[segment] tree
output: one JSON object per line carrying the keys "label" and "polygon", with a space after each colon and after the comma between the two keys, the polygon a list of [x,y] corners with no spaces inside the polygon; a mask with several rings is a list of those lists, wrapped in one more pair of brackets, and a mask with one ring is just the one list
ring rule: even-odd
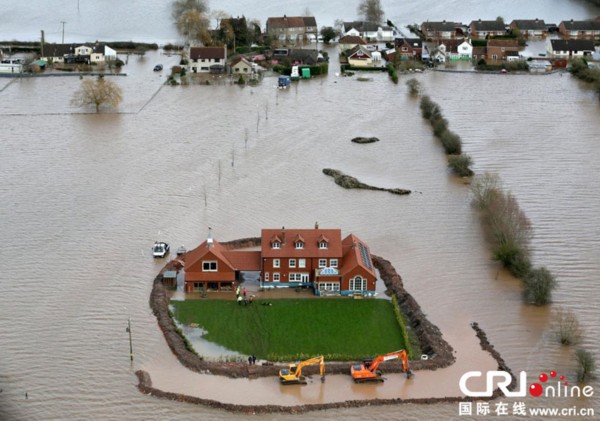
{"label": "tree", "polygon": [[71,103],[76,106],[83,107],[94,105],[96,109],[96,112],[99,112],[100,107],[104,105],[114,108],[118,107],[122,100],[122,92],[120,87],[112,81],[106,79],[101,75],[96,80],[90,79],[85,79],[78,90],[74,94]]}
{"label": "tree", "polygon": [[176,23],[186,11],[192,10],[196,10],[200,13],[204,14],[208,13],[208,6],[205,0],[175,0],[172,5],[172,17]]}
{"label": "tree", "polygon": [[379,0],[361,0],[358,7],[358,14],[366,21],[376,23],[381,23],[383,20],[384,12],[382,8]]}
{"label": "tree", "polygon": [[325,44],[329,44],[331,40],[333,40],[338,34],[338,33],[333,27],[329,26],[323,26],[320,31],[320,35],[321,35]]}
{"label": "tree", "polygon": [[208,7],[205,0],[175,0],[172,5],[172,15],[178,32],[189,41],[199,41],[205,43],[210,43],[210,34],[208,30],[210,22],[208,16]]}

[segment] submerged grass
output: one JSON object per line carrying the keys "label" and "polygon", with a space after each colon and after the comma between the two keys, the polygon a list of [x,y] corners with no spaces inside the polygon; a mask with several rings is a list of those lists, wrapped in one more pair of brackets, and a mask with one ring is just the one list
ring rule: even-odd
{"label": "submerged grass", "polygon": [[204,338],[233,350],[273,361],[299,360],[316,355],[324,355],[326,359],[345,360],[354,360],[366,357],[372,357],[405,348],[403,332],[397,321],[392,303],[386,300],[320,299],[286,299],[270,300],[271,306],[262,305],[263,301],[259,299],[249,306],[241,306],[233,301],[217,300],[205,300],[172,302],[180,321],[185,324],[196,323],[208,332]]}

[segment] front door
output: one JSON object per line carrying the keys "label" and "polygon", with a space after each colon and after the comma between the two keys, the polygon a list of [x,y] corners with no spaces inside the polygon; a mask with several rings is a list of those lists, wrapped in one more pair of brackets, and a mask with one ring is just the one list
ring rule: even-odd
{"label": "front door", "polygon": [[301,273],[301,282],[304,283],[308,283],[309,281],[309,274],[307,273]]}

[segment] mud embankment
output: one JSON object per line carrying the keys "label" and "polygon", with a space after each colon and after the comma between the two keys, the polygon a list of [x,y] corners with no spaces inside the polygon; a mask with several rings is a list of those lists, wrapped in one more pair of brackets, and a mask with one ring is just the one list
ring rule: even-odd
{"label": "mud embankment", "polygon": [[340,171],[334,169],[326,168],[322,169],[323,173],[334,178],[335,183],[347,189],[360,189],[381,191],[385,191],[389,192],[393,194],[402,195],[407,195],[411,193],[411,190],[402,189],[398,188],[385,188],[373,186],[363,183],[354,177],[347,175]]}
{"label": "mud embankment", "polygon": [[[155,278],[150,300],[150,305],[169,346],[182,365],[191,370],[199,373],[226,376],[232,378],[250,378],[271,376],[276,377],[284,365],[268,363],[253,366],[237,362],[219,362],[207,361],[187,349],[182,338],[177,332],[176,327],[169,314],[169,299],[166,289],[162,284],[162,272]],[[451,365],[455,360],[452,347],[444,340],[438,327],[429,321],[414,298],[405,290],[401,279],[390,262],[378,256],[372,256],[374,264],[379,271],[382,279],[390,293],[396,296],[398,303],[408,322],[420,341],[422,351],[428,358],[409,362],[412,370],[433,370]],[[361,400],[293,406],[263,405],[239,405],[223,403],[217,401],[153,389],[150,374],[139,369],[136,373],[139,381],[138,388],[143,393],[159,397],[178,401],[198,404],[230,411],[251,414],[278,413],[300,413],[319,410],[405,403],[429,404],[443,402],[454,402],[473,399],[457,397],[411,399],[381,399]],[[500,370],[511,372],[499,354],[488,341],[485,334],[475,322],[472,326],[480,340],[482,349],[489,351],[498,364]],[[260,236],[221,243],[229,249],[234,249],[260,246],[261,241]],[[348,362],[327,362],[327,374],[348,374]],[[402,371],[402,366],[389,362],[381,365],[382,371],[391,373]],[[169,270],[181,267],[181,261],[176,259],[167,263],[164,269]],[[317,375],[318,367],[305,367],[306,376]],[[496,390],[493,397],[499,396],[500,391]],[[512,387],[516,386],[513,379]]]}

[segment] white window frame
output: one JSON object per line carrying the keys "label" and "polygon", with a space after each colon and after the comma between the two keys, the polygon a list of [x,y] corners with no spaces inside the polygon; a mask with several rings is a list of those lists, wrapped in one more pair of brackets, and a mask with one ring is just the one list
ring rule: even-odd
{"label": "white window frame", "polygon": [[[205,272],[217,272],[218,270],[218,265],[217,261],[203,261],[202,264],[202,271]],[[213,269],[213,265],[214,263],[214,267]],[[208,264],[208,268],[207,266]]]}
{"label": "white window frame", "polygon": [[319,259],[318,263],[318,267],[321,268],[327,267],[327,259]]}
{"label": "white window frame", "polygon": [[328,243],[325,241],[321,241],[319,244],[319,249],[327,249],[328,247]]}
{"label": "white window frame", "polygon": [[280,268],[280,259],[273,259],[273,267],[276,268]]}
{"label": "white window frame", "polygon": [[296,266],[296,259],[290,258],[289,261],[289,267],[291,268],[295,268]]}
{"label": "white window frame", "polygon": [[305,268],[306,266],[306,260],[305,258],[302,258],[298,259],[298,267],[301,268]]}
{"label": "white window frame", "polygon": [[276,272],[274,272],[273,275],[273,282],[280,282],[280,273]]}
{"label": "white window frame", "polygon": [[295,248],[298,249],[303,249],[304,247],[304,243],[301,241],[297,241],[295,244]]}
{"label": "white window frame", "polygon": [[272,248],[275,249],[280,249],[281,247],[281,243],[277,241],[274,241],[272,244]]}
{"label": "white window frame", "polygon": [[267,281],[269,281],[269,272],[265,272],[264,276],[264,280]]}
{"label": "white window frame", "polygon": [[330,267],[335,268],[339,267],[338,266],[338,259],[330,259]]}
{"label": "white window frame", "polygon": [[352,291],[362,291],[367,290],[367,280],[366,278],[359,275],[356,276],[350,279],[349,285],[349,289]]}

